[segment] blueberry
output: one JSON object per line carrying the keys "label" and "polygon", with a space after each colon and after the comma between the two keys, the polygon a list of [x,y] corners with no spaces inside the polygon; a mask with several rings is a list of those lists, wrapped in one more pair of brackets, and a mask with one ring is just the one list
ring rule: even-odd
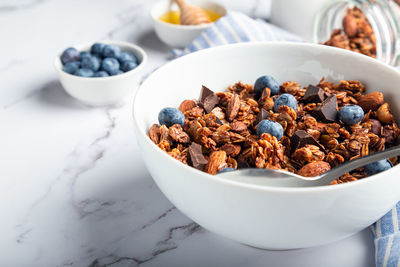
{"label": "blueberry", "polygon": [[164,108],[159,112],[158,119],[160,124],[163,125],[163,124],[167,126],[168,127],[170,127],[175,124],[179,124],[182,126],[183,126],[185,119],[185,118],[182,112],[179,110],[175,108],[174,108],[166,107],[168,108]]}
{"label": "blueberry", "polygon": [[123,62],[121,66],[121,69],[125,72],[129,71],[137,67],[137,63],[136,63],[132,61],[125,61],[127,62]]}
{"label": "blueberry", "polygon": [[100,63],[98,59],[96,57],[90,56],[91,57],[86,57],[81,60],[81,64],[82,68],[89,69],[90,69],[94,72],[98,71],[100,68]]}
{"label": "blueberry", "polygon": [[81,51],[83,52],[80,52],[80,60],[82,60],[84,58],[88,58],[92,56],[89,52],[85,51]]}
{"label": "blueberry", "polygon": [[94,57],[98,60],[100,68],[101,68],[102,60],[101,56],[97,55],[93,55],[92,53],[92,57]]}
{"label": "blueberry", "polygon": [[349,105],[341,108],[341,109],[339,112],[339,118],[344,124],[348,125],[352,125],[356,124],[362,120],[364,116],[364,112],[362,108],[360,106],[356,105]]}
{"label": "blueberry", "polygon": [[94,57],[98,59],[101,64],[102,58],[101,56],[96,54],[92,54],[92,57]]}
{"label": "blueberry", "polygon": [[83,68],[79,69],[74,73],[74,75],[82,77],[92,77],[94,73],[91,69]]}
{"label": "blueberry", "polygon": [[297,101],[295,97],[293,95],[285,93],[285,94],[280,95],[275,101],[274,106],[274,110],[275,112],[279,112],[279,107],[285,105],[295,110],[296,112],[297,108]]}
{"label": "blueberry", "polygon": [[105,44],[99,43],[95,43],[91,46],[91,50],[90,50],[92,54],[101,56],[103,53],[103,51]]}
{"label": "blueberry", "polygon": [[110,75],[105,71],[98,71],[94,73],[93,77],[107,77]]}
{"label": "blueberry", "polygon": [[114,71],[116,72],[111,73],[112,76],[119,75],[125,73],[123,71],[118,69],[119,70]]}
{"label": "blueberry", "polygon": [[91,56],[90,57],[86,57],[81,60],[81,64],[82,68],[86,68],[90,69],[94,72],[98,71],[100,67],[100,63],[97,57]]}
{"label": "blueberry", "polygon": [[102,55],[106,58],[107,57],[119,58],[121,51],[120,47],[113,45],[105,45],[103,51]]}
{"label": "blueberry", "polygon": [[64,65],[63,70],[68,73],[71,74],[75,73],[80,67],[81,65],[80,61],[74,61],[72,62],[68,62],[68,63]]}
{"label": "blueberry", "polygon": [[61,60],[63,64],[65,64],[69,62],[71,62],[79,60],[79,55],[80,57],[79,51],[72,47],[70,47],[63,51],[62,55],[61,56]]}
{"label": "blueberry", "polygon": [[235,169],[230,167],[226,167],[228,168],[225,168],[219,171],[218,173],[222,173],[226,172],[235,171]]}
{"label": "blueberry", "polygon": [[119,55],[119,60],[122,65],[124,62],[131,61],[137,63],[137,59],[135,55],[129,52],[121,52],[120,57]]}
{"label": "blueberry", "polygon": [[277,81],[271,76],[266,75],[260,77],[255,81],[254,88],[257,97],[258,99],[261,95],[264,89],[267,87],[269,88],[271,92],[271,96],[279,94],[279,85]]}
{"label": "blueberry", "polygon": [[283,134],[283,127],[277,122],[269,120],[265,119],[267,120],[262,120],[257,126],[257,134],[260,138],[263,133],[267,133],[272,135],[276,137],[279,141],[282,138]]}
{"label": "blueberry", "polygon": [[386,160],[381,160],[367,165],[363,167],[365,171],[368,175],[372,175],[389,169],[394,166],[393,165],[390,161],[385,159]]}
{"label": "blueberry", "polygon": [[101,68],[101,69],[105,71],[111,75],[112,75],[118,71],[120,66],[120,65],[117,59],[113,58],[106,58],[102,61]]}

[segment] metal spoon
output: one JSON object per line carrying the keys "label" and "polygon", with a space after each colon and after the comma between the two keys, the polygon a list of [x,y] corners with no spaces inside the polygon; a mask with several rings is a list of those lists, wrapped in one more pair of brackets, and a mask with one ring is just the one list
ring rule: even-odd
{"label": "metal spoon", "polygon": [[334,168],[318,176],[310,177],[306,177],[302,176],[282,170],[272,169],[259,169],[257,168],[241,169],[235,171],[225,172],[217,175],[223,178],[251,184],[282,187],[303,187],[327,185],[331,182],[347,172],[374,162],[400,155],[400,146],[396,146],[373,154],[349,161]]}

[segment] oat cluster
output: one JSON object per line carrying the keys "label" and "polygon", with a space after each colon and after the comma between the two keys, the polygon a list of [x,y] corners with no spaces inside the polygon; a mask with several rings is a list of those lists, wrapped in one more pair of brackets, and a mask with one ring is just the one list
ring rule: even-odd
{"label": "oat cluster", "polygon": [[332,33],[329,40],[328,40],[323,44],[326,45],[337,47],[345,49],[364,54],[371,57],[376,58],[376,39],[372,28],[369,22],[363,12],[357,7],[348,8],[342,22],[342,29],[335,29]]}
{"label": "oat cluster", "polygon": [[[175,124],[169,128],[165,125],[154,124],[149,131],[149,136],[154,143],[171,156],[183,163],[211,174],[216,174],[224,168],[267,168],[280,169],[306,176],[318,175],[346,161],[352,160],[390,147],[398,143],[400,131],[389,108],[381,92],[364,94],[366,87],[358,81],[341,81],[337,84],[322,79],[318,84],[302,88],[297,82],[289,81],[281,85],[279,94],[288,93],[294,95],[298,103],[297,111],[287,106],[281,106],[278,112],[274,112],[274,101],[279,95],[271,96],[269,88],[265,88],[260,98],[256,99],[253,86],[242,82],[229,86],[226,92],[214,93],[208,89],[207,98],[198,100],[184,100],[178,109],[185,115],[184,125]],[[348,127],[338,120],[334,121],[319,116],[324,104],[323,99],[333,99],[337,102],[336,110],[346,105],[356,104],[362,107],[365,113],[363,121]],[[267,133],[257,136],[256,131],[257,124],[265,118],[280,123],[284,130],[284,136],[279,140]],[[350,182],[367,176],[362,167],[337,178],[332,184]],[[320,91],[311,97],[305,92],[316,88]],[[394,165],[397,161],[397,157],[390,159]]]}

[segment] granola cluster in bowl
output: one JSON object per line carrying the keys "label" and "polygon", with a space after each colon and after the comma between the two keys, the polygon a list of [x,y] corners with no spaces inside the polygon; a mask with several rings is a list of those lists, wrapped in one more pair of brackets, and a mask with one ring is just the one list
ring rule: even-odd
{"label": "granola cluster in bowl", "polygon": [[[272,76],[261,76],[254,85],[239,82],[229,86],[226,92],[214,92],[203,85],[199,99],[187,99],[180,104],[179,109],[167,108],[160,111],[159,124],[153,124],[148,133],[152,141],[171,156],[183,163],[211,174],[243,168],[265,168],[280,169],[306,176],[317,176],[344,162],[379,151],[397,144],[400,131],[389,108],[389,104],[385,102],[382,92],[365,93],[366,87],[357,80],[343,80],[336,84],[322,78],[319,84],[302,87],[295,81],[284,82],[280,87]],[[351,182],[391,167],[398,162],[396,157],[381,163],[360,168],[337,178],[332,184]],[[372,166],[384,166],[379,169]]]}
{"label": "granola cluster in bowl", "polygon": [[[276,42],[272,43],[245,43],[207,49],[176,59],[158,69],[144,81],[137,92],[133,105],[133,124],[142,159],[155,183],[169,201],[188,217],[206,229],[242,243],[261,248],[278,249],[302,248],[324,244],[347,237],[367,227],[378,220],[400,200],[400,169],[398,165],[359,181],[332,186],[298,187],[283,187],[242,183],[210,174],[250,166],[285,168],[297,172],[309,163],[322,162],[332,167],[346,160],[382,149],[397,143],[398,130],[393,118],[400,116],[400,109],[396,103],[400,103],[400,74],[392,68],[372,58],[341,49],[314,44]],[[349,108],[340,118],[355,125],[344,125],[337,116],[335,121],[323,121],[322,117],[330,118],[329,106],[322,105],[334,94],[339,112],[345,106],[364,106],[362,121],[356,122],[360,117],[359,108]],[[260,86],[263,92],[266,87],[272,89],[268,97],[268,89],[258,98],[253,90],[259,91],[260,87],[239,83],[231,86],[224,92],[228,85],[240,80],[251,82],[267,73],[278,82],[278,88],[269,80],[267,86]],[[363,177],[366,171],[377,171],[388,165],[386,164],[350,173],[353,180]],[[257,134],[257,120],[270,120],[260,129],[261,137]],[[310,92],[313,100],[305,100],[309,84],[313,85]],[[199,96],[202,83],[210,89]],[[292,95],[297,103],[295,111],[292,97],[278,97],[284,94]],[[153,126],[159,118],[166,125]],[[385,97],[376,104],[376,100],[380,95],[380,91]],[[278,140],[280,133],[278,123],[282,129],[282,138]],[[341,177],[342,182],[348,179]]]}

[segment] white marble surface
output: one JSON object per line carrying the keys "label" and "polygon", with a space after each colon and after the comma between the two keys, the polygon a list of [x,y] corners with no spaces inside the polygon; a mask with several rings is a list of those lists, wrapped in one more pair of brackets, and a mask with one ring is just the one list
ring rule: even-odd
{"label": "white marble surface", "polygon": [[[141,45],[150,56],[146,71],[150,71],[167,61],[169,49],[158,41],[152,30],[148,10],[153,1],[117,0],[92,0],[88,1],[68,0],[2,0],[0,4],[0,195],[0,266],[284,266],[340,266],[363,267],[374,266],[374,254],[373,240],[369,230],[337,243],[310,249],[287,251],[269,251],[252,248],[233,242],[201,228],[180,212],[166,199],[153,182],[142,162],[131,126],[130,107],[132,96],[128,96],[124,104],[111,108],[90,108],[79,103],[65,93],[58,81],[52,63],[57,51],[70,45],[105,38],[129,41]],[[262,1],[225,1],[228,6],[258,16],[267,14],[266,3]]]}

